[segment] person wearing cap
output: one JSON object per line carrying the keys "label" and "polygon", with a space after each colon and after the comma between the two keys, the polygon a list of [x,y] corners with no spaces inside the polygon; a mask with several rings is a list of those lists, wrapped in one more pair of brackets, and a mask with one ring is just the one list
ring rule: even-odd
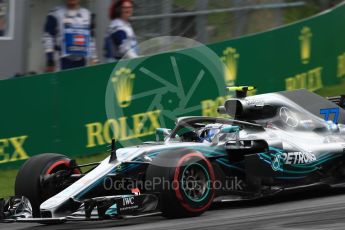
{"label": "person wearing cap", "polygon": [[55,54],[59,55],[60,69],[64,70],[72,68],[87,66],[88,62],[94,64],[98,62],[94,36],[94,17],[90,11],[80,6],[80,0],[65,0],[65,5],[56,8],[51,11],[47,17],[44,29],[44,33],[43,42],[46,55],[46,71],[51,72],[57,70],[56,65]]}
{"label": "person wearing cap", "polygon": [[129,20],[133,13],[133,2],[130,0],[117,0],[119,1],[114,1],[110,8],[109,14],[111,22],[108,28],[105,40],[104,53],[105,58],[108,62],[115,61],[122,59],[128,59],[138,57],[138,52],[136,36],[132,27]]}

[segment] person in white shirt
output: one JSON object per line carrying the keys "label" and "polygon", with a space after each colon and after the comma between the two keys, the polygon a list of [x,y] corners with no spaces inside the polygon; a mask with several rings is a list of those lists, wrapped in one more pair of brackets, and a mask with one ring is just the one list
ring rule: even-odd
{"label": "person in white shirt", "polygon": [[133,13],[133,2],[130,0],[117,0],[119,1],[114,1],[110,8],[110,19],[112,20],[108,28],[105,40],[104,55],[108,62],[115,61],[122,59],[128,59],[138,57],[138,50],[136,36],[132,27],[129,20]]}

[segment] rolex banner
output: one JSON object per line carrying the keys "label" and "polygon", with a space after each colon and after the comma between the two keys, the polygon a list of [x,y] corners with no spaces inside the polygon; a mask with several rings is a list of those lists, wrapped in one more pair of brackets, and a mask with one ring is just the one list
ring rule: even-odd
{"label": "rolex banner", "polygon": [[177,117],[193,115],[218,116],[216,110],[229,95],[224,87],[235,85],[257,85],[256,94],[277,91],[304,88],[314,91],[326,86],[339,84],[345,75],[345,6],[342,5],[332,10],[304,21],[263,33],[205,46],[199,44],[194,48],[159,54],[121,62],[18,79],[0,81],[1,108],[0,119],[0,169],[19,166],[24,160],[34,155],[47,152],[63,153],[72,156],[79,156],[106,152],[113,137],[119,146],[135,145],[148,140],[154,140],[155,129],[159,127],[172,128]]}

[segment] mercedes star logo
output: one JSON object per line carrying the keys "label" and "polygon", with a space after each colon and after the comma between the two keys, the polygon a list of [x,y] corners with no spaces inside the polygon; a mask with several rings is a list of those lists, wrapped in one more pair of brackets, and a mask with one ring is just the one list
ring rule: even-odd
{"label": "mercedes star logo", "polygon": [[283,106],[280,110],[280,117],[285,123],[286,124],[291,127],[297,127],[299,122],[298,121],[292,114],[292,113],[288,108],[284,107]]}

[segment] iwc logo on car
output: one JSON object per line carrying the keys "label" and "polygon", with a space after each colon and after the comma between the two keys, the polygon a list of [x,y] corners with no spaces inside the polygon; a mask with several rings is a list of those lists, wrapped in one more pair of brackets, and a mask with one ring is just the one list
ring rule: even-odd
{"label": "iwc logo on car", "polygon": [[112,80],[113,85],[116,96],[118,103],[121,108],[125,108],[129,106],[131,104],[133,89],[134,82],[135,76],[129,68],[121,68],[118,70],[116,70],[111,80]]}

